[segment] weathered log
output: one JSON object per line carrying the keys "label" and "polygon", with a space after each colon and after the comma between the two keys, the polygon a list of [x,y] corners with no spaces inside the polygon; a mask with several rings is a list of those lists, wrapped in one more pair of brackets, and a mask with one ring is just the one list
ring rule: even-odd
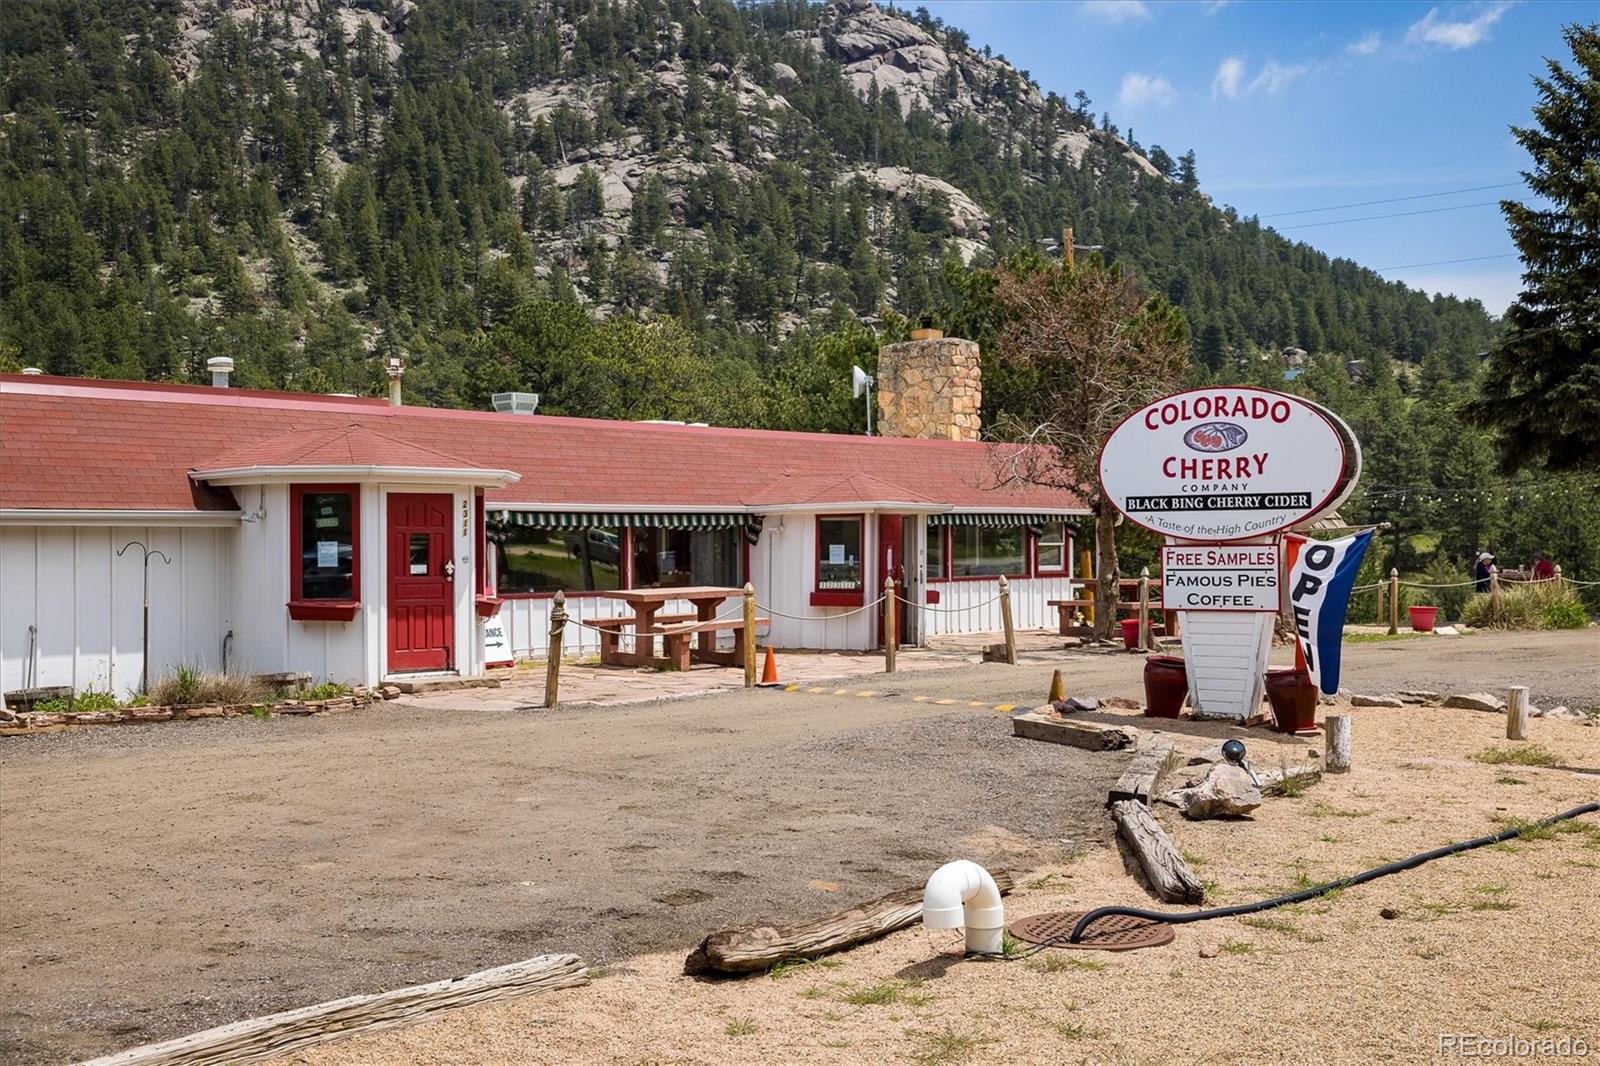
{"label": "weathered log", "polygon": [[1111,805],[1111,814],[1123,839],[1134,853],[1157,896],[1166,902],[1198,904],[1204,901],[1204,889],[1201,882],[1179,854],[1147,806],[1136,801],[1122,800]]}
{"label": "weathered log", "polygon": [[1014,736],[1068,745],[1095,751],[1124,749],[1133,746],[1138,732],[1134,727],[1104,726],[1089,722],[1057,719],[1053,715],[1037,712],[1012,716]]}
{"label": "weathered log", "polygon": [[1329,773],[1345,773],[1350,771],[1352,740],[1351,717],[1347,715],[1327,715],[1324,724],[1326,744],[1324,760],[1325,769]]}
{"label": "weathered log", "polygon": [[1158,778],[1166,766],[1168,759],[1173,757],[1175,746],[1171,741],[1156,741],[1137,751],[1108,794],[1107,806],[1122,800],[1133,800],[1148,804]]}
{"label": "weathered log", "polygon": [[[922,915],[923,886],[919,885],[900,890],[812,921],[786,926],[764,926],[718,931],[709,935],[686,957],[683,973],[693,976],[712,972],[743,974],[765,971],[781,961],[810,959],[877,938],[915,923]],[[1008,871],[994,871],[993,877],[1002,894],[1011,892],[1014,882]]]}
{"label": "weathered log", "polygon": [[587,968],[576,954],[545,955],[464,976],[376,994],[355,996],[239,1022],[93,1059],[83,1066],[213,1066],[256,1062],[279,1057],[314,1044],[416,1024],[444,1011],[534,993],[587,984]]}
{"label": "weathered log", "polygon": [[1508,689],[1506,735],[1509,740],[1527,740],[1529,712],[1528,688],[1524,686],[1513,686]]}

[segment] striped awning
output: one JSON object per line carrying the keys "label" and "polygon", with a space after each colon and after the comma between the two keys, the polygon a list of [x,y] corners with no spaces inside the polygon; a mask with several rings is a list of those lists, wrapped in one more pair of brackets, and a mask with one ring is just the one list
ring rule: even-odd
{"label": "striped awning", "polygon": [[754,526],[759,532],[761,516],[735,512],[704,512],[682,513],[660,512],[575,512],[503,510],[491,513],[491,519],[504,525],[555,530],[571,530],[612,527],[655,528],[683,530],[704,530]]}
{"label": "striped awning", "polygon": [[928,521],[931,526],[956,525],[967,526],[1006,527],[1022,526],[1039,527],[1050,523],[1073,521],[1077,516],[1065,514],[972,513],[944,513],[930,515]]}

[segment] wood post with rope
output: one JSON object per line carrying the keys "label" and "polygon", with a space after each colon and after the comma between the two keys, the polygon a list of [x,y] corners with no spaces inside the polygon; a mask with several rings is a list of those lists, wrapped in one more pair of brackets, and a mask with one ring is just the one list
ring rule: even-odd
{"label": "wood post with rope", "polygon": [[1017,663],[1017,655],[1009,580],[1002,574],[999,579],[999,599],[1003,625],[1006,662],[1014,667]]}
{"label": "wood post with rope", "polygon": [[743,612],[744,688],[755,688],[757,675],[756,658],[756,633],[757,629],[755,591],[752,583],[747,581],[743,591]]}
{"label": "wood post with rope", "polygon": [[884,590],[884,639],[885,673],[894,673],[896,669],[897,629],[895,583],[892,576],[885,579]]}
{"label": "wood post with rope", "polygon": [[567,619],[565,607],[565,593],[557,589],[553,599],[553,605],[550,617],[550,628],[547,661],[546,685],[543,706],[547,708],[556,707],[558,700],[559,674],[562,655],[564,630]]}
{"label": "wood post with rope", "polygon": [[1503,601],[1499,578],[1499,567],[1492,563],[1489,567],[1489,580],[1490,614],[1491,618],[1497,621],[1501,620],[1503,616]]}
{"label": "wood post with rope", "polygon": [[1145,651],[1150,650],[1152,641],[1150,632],[1149,613],[1150,578],[1148,566],[1141,569],[1138,587],[1138,649]]}
{"label": "wood post with rope", "polygon": [[1398,635],[1399,605],[1399,578],[1398,569],[1391,567],[1389,586],[1389,611],[1390,617],[1388,631],[1389,635]]}

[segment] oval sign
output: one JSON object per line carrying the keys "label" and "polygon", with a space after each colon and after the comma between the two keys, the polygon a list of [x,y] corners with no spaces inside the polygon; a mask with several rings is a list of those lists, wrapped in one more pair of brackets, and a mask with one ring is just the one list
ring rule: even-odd
{"label": "oval sign", "polygon": [[1099,480],[1106,498],[1131,521],[1157,533],[1184,540],[1235,541],[1280,532],[1315,516],[1331,503],[1342,482],[1347,457],[1339,431],[1317,408],[1298,397],[1268,390],[1239,387],[1216,387],[1174,394],[1140,408],[1116,427],[1101,447]]}

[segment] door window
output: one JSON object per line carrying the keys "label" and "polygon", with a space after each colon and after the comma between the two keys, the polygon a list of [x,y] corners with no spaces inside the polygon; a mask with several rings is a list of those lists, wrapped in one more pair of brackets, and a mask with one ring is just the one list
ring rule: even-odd
{"label": "door window", "polygon": [[429,557],[432,537],[426,532],[414,532],[409,535],[409,565],[408,574],[415,576],[423,576],[430,573]]}

